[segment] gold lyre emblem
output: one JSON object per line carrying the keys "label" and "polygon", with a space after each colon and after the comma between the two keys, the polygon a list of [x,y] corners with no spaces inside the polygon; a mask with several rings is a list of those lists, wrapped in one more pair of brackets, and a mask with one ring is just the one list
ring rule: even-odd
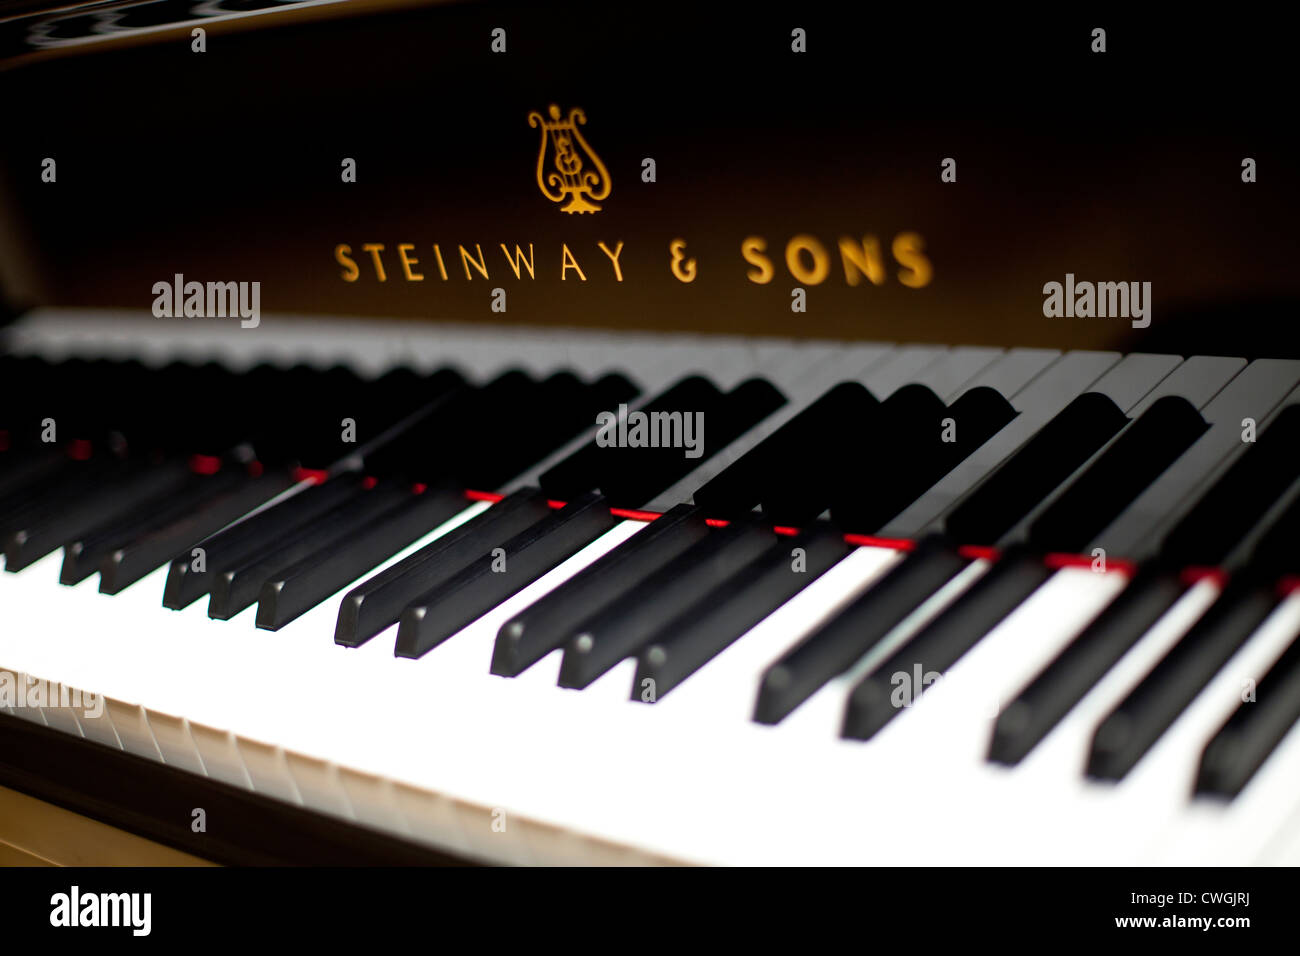
{"label": "gold lyre emblem", "polygon": [[[541,127],[542,135],[537,164],[537,183],[544,196],[554,202],[568,202],[560,208],[567,213],[594,213],[602,208],[597,202],[608,197],[611,190],[610,176],[603,163],[590,147],[577,127],[586,123],[585,113],[579,108],[571,109],[567,118],[562,118],[559,106],[552,103],[549,107],[549,120],[534,110],[528,117],[529,125],[534,128]],[[548,150],[551,154],[552,170],[547,170]]]}

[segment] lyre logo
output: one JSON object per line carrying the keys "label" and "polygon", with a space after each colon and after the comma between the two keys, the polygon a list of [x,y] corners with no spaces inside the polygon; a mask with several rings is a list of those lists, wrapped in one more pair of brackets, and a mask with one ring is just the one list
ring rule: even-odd
{"label": "lyre logo", "polygon": [[[579,131],[578,126],[586,124],[585,112],[577,108],[571,109],[566,119],[557,104],[550,104],[548,120],[535,111],[528,115],[529,126],[540,129],[542,133],[536,172],[538,186],[544,196],[554,202],[566,202],[561,208],[566,213],[593,213],[603,208],[597,203],[609,196],[612,184],[607,169]],[[551,155],[551,170],[547,170],[548,150]]]}

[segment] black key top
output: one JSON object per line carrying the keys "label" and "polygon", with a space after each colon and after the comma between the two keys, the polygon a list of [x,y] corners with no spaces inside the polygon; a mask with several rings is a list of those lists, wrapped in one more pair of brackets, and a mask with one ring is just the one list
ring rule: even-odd
{"label": "black key top", "polygon": [[1158,400],[1115,439],[1113,443],[1037,519],[1030,528],[1030,541],[1040,550],[1076,553],[1082,551],[1092,538],[1109,524],[1127,505],[1205,432],[1208,426],[1194,405],[1181,397],[1167,396]]}
{"label": "black key top", "polygon": [[988,758],[992,761],[1012,766],[1023,759],[1179,599],[1187,591],[1178,574],[1161,565],[1142,569],[1126,588],[997,716]]}
{"label": "black key top", "polygon": [[501,486],[577,436],[595,427],[596,416],[603,411],[614,409],[634,395],[636,391],[625,378],[616,375],[606,376],[591,385],[584,384],[571,373],[562,372],[551,376],[536,389],[536,394],[524,406],[510,410],[508,419],[501,423],[502,433],[492,437],[493,448],[500,453],[489,468],[481,456],[466,456],[466,469],[458,469],[457,474],[467,487],[493,489]]}
{"label": "black key top", "polygon": [[1217,600],[1175,646],[1095,729],[1086,772],[1091,778],[1121,780],[1273,610],[1279,601],[1273,588],[1252,573],[1244,573],[1232,579]]}
{"label": "black key top", "polygon": [[[1053,574],[1035,555],[1013,548],[897,651],[875,668],[854,687],[849,699],[842,732],[843,737],[866,740],[873,736],[899,713],[892,699],[894,675],[941,675]],[[917,686],[913,686],[909,703],[915,701],[928,685],[924,680]]]}
{"label": "black key top", "polygon": [[[539,478],[540,487],[552,498],[567,501],[587,491],[619,484],[625,471],[641,467],[650,456],[660,460],[671,453],[679,458],[683,457],[684,448],[636,448],[601,445],[594,440],[543,473]],[[688,376],[648,401],[637,410],[648,416],[656,412],[666,415],[677,414],[684,429],[686,414],[692,416],[692,427],[696,413],[702,413],[709,429],[715,415],[722,406],[723,396],[713,384],[700,376]],[[714,436],[706,429],[707,447],[719,447]],[[688,465],[698,464],[699,459],[686,459]],[[644,502],[635,500],[630,506],[634,507]]]}
{"label": "black key top", "polygon": [[1111,399],[1098,393],[1085,393],[1074,400],[1047,424],[991,476],[953,510],[946,520],[945,528],[952,540],[967,544],[991,546],[1081,466],[1127,423],[1126,417]]}
{"label": "black key top", "polygon": [[99,591],[105,594],[115,594],[166,563],[177,554],[189,550],[197,542],[262,505],[289,486],[289,480],[284,475],[274,474],[250,479],[244,478],[219,495],[207,494],[190,498],[180,495],[176,497],[192,506],[165,523],[151,524],[150,529],[120,542],[101,558],[99,568],[101,576]]}
{"label": "black key top", "polygon": [[1235,712],[1211,739],[1202,754],[1195,786],[1196,793],[1236,797],[1300,718],[1300,640],[1294,640],[1258,683],[1254,699],[1239,704]]}
{"label": "black key top", "polygon": [[341,602],[336,626],[335,643],[356,648],[398,620],[403,610],[409,603],[460,571],[469,562],[548,515],[550,511],[544,495],[536,488],[525,488],[510,495],[461,525],[351,590]]}
{"label": "black key top", "polygon": [[648,576],[705,537],[710,530],[700,509],[690,505],[679,505],[650,523],[646,527],[503,625],[495,641],[491,672],[500,676],[515,676],[560,646],[572,635],[574,626],[606,607],[619,601]]}
{"label": "black key top", "polygon": [[[764,553],[672,621],[664,625],[640,653],[631,699],[656,702],[852,551],[837,528],[821,523],[795,537],[782,537]],[[795,549],[803,552],[797,559]]]}
{"label": "black key top", "polygon": [[[785,403],[785,397],[773,386],[763,379],[751,379],[742,383],[711,406],[682,409],[681,428],[666,428],[668,439],[677,436],[690,447],[622,447],[610,450],[615,452],[614,463],[599,486],[613,506],[634,508],[641,506],[685,476]],[[665,429],[659,429],[662,441]],[[695,428],[686,429],[693,421]]]}
{"label": "black key top", "polygon": [[463,495],[453,490],[431,488],[382,516],[372,525],[326,552],[311,556],[278,572],[264,583],[259,598],[256,620],[257,627],[273,630],[279,629],[458,513],[466,506]]}
{"label": "black key top", "polygon": [[888,450],[888,457],[882,461],[878,458],[868,473],[848,476],[832,506],[832,514],[843,527],[865,533],[877,531],[1014,418],[1016,413],[1010,403],[994,389],[982,386],[967,390],[947,408],[926,411],[911,423],[899,422],[882,435],[880,447]]}
{"label": "black key top", "polygon": [[839,435],[847,423],[864,423],[880,404],[864,386],[856,382],[844,382],[831,389],[696,491],[692,498],[710,517],[726,519],[742,517],[762,501],[765,487],[788,486],[795,476],[787,474],[795,469],[816,469],[818,459],[840,444]]}
{"label": "black key top", "polygon": [[68,542],[79,538],[92,528],[154,500],[161,499],[180,487],[193,476],[189,468],[184,462],[170,462],[151,467],[124,466],[115,478],[108,479],[102,487],[87,491],[80,499],[59,502],[8,534],[5,540],[6,571],[19,571]]}
{"label": "black key top", "polygon": [[376,450],[366,458],[366,471],[381,476],[402,475],[418,482],[433,485],[452,479],[468,460],[473,460],[478,468],[498,469],[502,458],[509,454],[510,442],[504,434],[518,414],[518,409],[536,401],[537,383],[520,370],[509,370],[482,387],[459,389],[450,394],[426,417],[392,443]]}
{"label": "black key top", "polygon": [[[540,383],[524,378],[515,389],[501,389],[491,399],[491,405],[480,412],[480,421],[458,421],[457,436],[450,448],[457,449],[451,461],[451,476],[462,483],[462,487],[490,490],[502,484],[546,452],[562,444],[579,427],[572,410],[581,400],[581,386],[570,373],[560,373]],[[582,416],[582,425],[595,421],[593,416]],[[555,435],[556,423],[563,423],[562,435]]]}
{"label": "black key top", "polygon": [[1283,409],[1259,437],[1254,446],[1241,455],[1213,486],[1189,511],[1165,539],[1162,551],[1171,558],[1186,564],[1210,566],[1218,564],[1300,475],[1300,456],[1295,453],[1300,444],[1300,404]]}
{"label": "black key top", "polygon": [[345,474],[322,483],[305,488],[285,499],[197,543],[195,547],[202,549],[202,570],[198,570],[194,555],[189,551],[176,557],[170,566],[163,597],[163,606],[179,611],[210,591],[218,573],[268,549],[294,529],[326,512],[355,493],[364,480],[359,474]]}
{"label": "black key top", "polygon": [[[878,484],[891,481],[884,473],[904,455],[898,449],[911,446],[920,432],[937,434],[947,406],[929,387],[912,383],[899,389],[877,406],[861,409],[859,417],[827,424],[828,430],[820,447],[804,448],[804,456],[793,466],[773,474],[763,490],[762,511],[777,525],[804,526],[828,508],[833,506],[852,517],[853,502],[874,495]],[[875,530],[854,525],[851,530],[867,532]]]}
{"label": "black key top", "polygon": [[[1250,417],[1262,422],[1300,383],[1300,361],[1278,360],[1256,360],[1241,370],[1242,360],[1194,357],[1178,370],[1190,367],[1202,384],[1198,394],[1207,396],[1202,413],[1210,427],[1089,543],[1088,550],[1101,546],[1108,554],[1119,554],[1138,561],[1149,560],[1170,530],[1195,503],[1203,489],[1221,476],[1234,461],[1255,446],[1242,440],[1243,418]],[[1187,397],[1193,398],[1196,389],[1186,388]],[[1231,379],[1218,386],[1228,372]]]}
{"label": "black key top", "polygon": [[575,623],[572,639],[567,643],[559,674],[559,687],[584,688],[627,657],[633,655],[664,626],[771,547],[773,534],[769,526],[748,518],[713,531],[606,607]]}
{"label": "black key top", "polygon": [[257,552],[217,573],[214,579],[208,613],[209,618],[227,620],[257,601],[262,586],[275,572],[318,553],[337,546],[378,519],[398,504],[408,500],[411,493],[403,484],[390,481],[370,489],[362,487],[332,509],[288,532],[265,551]]}
{"label": "black key top", "polygon": [[923,539],[913,551],[833,617],[807,635],[765,671],[761,680],[753,720],[766,724],[776,724],[836,676],[845,672],[897,625],[962,570],[969,562],[936,535]]}
{"label": "black key top", "polygon": [[607,500],[595,493],[587,493],[506,541],[479,558],[403,610],[396,641],[396,656],[412,658],[420,657],[570,557],[615,526],[618,520],[611,514]]}

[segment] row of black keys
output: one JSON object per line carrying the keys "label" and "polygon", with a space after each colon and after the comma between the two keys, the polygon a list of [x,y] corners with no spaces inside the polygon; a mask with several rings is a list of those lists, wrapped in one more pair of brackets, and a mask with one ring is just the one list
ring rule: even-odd
{"label": "row of black keys", "polygon": [[[99,571],[101,592],[116,593],[173,558],[189,567],[173,572],[168,601],[180,607],[209,592],[213,617],[228,618],[259,600],[259,624],[279,627],[440,523],[463,488],[495,489],[576,437],[591,433],[597,415],[635,397],[636,387],[617,374],[586,382],[565,371],[539,381],[516,369],[477,387],[447,368],[425,376],[400,368],[368,383],[349,369],[258,366],[241,375],[219,365],[172,364],[155,370],[134,361],[74,360],[52,364],[38,357],[0,357],[0,533],[8,571],[20,570],[59,547],[66,549],[61,581],[72,585]],[[991,388],[973,389],[947,406],[927,387],[909,384],[881,403],[858,383],[837,386],[699,491],[702,502],[719,514],[742,514],[758,503],[775,523],[809,522],[829,504],[856,529],[868,531],[906,505],[1014,416],[1008,401]],[[612,506],[635,508],[676,483],[786,402],[768,381],[752,378],[725,393],[701,376],[688,376],[642,404],[642,410],[705,416],[703,454],[688,458],[680,448],[601,448],[593,439],[539,475],[540,486],[552,499],[573,500],[598,490]],[[203,540],[279,494],[305,472],[334,479],[245,523],[214,542]],[[831,441],[845,460],[834,470],[817,464]],[[880,478],[866,496],[856,475],[869,466]],[[896,450],[892,468],[874,467],[881,448]],[[942,441],[943,420],[955,421],[959,441]],[[347,551],[323,561],[321,553],[346,540]],[[860,441],[833,436],[847,426]]]}
{"label": "row of black keys", "polygon": [[[279,369],[263,365],[239,375],[219,365],[171,365],[153,371],[137,363],[75,360],[52,365],[37,358],[0,358],[0,428],[12,447],[40,450],[46,422],[54,421],[61,437],[76,440],[83,457],[98,449],[138,461],[190,455],[257,463],[267,470],[290,466],[323,471],[356,449],[364,450],[367,474],[429,484],[450,480],[471,488],[495,489],[584,430],[594,431],[596,416],[636,397],[638,389],[620,375],[609,375],[589,384],[564,371],[539,382],[516,370],[476,388],[447,368],[427,377],[399,368],[370,383],[344,367]],[[699,500],[720,517],[738,516],[758,505],[779,525],[810,522],[829,507],[842,525],[867,533],[881,526],[1014,417],[1015,410],[994,388],[972,388],[948,406],[925,385],[908,385],[881,402],[858,382],[838,385],[699,492]],[[678,481],[787,402],[769,381],[751,378],[725,393],[702,376],[688,376],[640,406],[642,411],[704,416],[702,454],[687,457],[681,448],[601,448],[593,442],[539,476],[541,488],[560,501],[597,488],[617,507],[638,508]],[[859,477],[868,469],[875,480],[866,495]],[[344,443],[344,421],[353,421],[354,442]]]}
{"label": "row of black keys", "polygon": [[[273,627],[285,623],[453,514],[462,504],[457,486],[445,484],[427,496],[411,496],[405,484],[343,475],[204,542],[205,570],[197,574],[190,554],[174,559],[166,603],[176,608],[210,592],[213,616],[228,617],[260,597],[258,624]],[[540,494],[529,491],[497,505],[479,519],[357,588],[343,602],[337,636],[342,643],[358,643],[400,618],[398,653],[421,654],[611,526],[607,500],[580,494],[564,510],[550,514]],[[572,606],[574,592],[619,564],[640,595],[675,587],[676,600],[656,598],[641,615],[605,605],[607,621],[598,628],[583,626],[566,659],[561,682],[581,687],[645,644],[664,615],[697,597],[713,614],[730,605],[712,591],[743,564],[747,581],[779,578],[793,546],[809,553],[809,572],[789,583],[799,589],[844,548],[837,533],[818,526],[802,544],[774,545],[769,531],[755,519],[741,520],[725,532],[707,533],[702,511],[663,517],[626,546],[650,565],[628,564],[621,548],[528,613],[556,607],[550,616],[557,634],[593,615]],[[774,670],[758,706],[758,719],[777,720],[832,674],[843,670],[830,659],[853,659],[889,626],[891,606],[897,620],[946,580],[963,561],[950,547],[927,544],[863,597],[868,627],[853,626],[852,608],[805,642]],[[1166,399],[1153,405],[1042,517],[1034,528],[1070,525],[1075,539],[1085,541],[1205,429],[1199,414],[1181,399]],[[1088,393],[1067,407],[964,505],[974,524],[1007,525],[1029,509],[1065,475],[1128,422],[1108,399]],[[1171,537],[1206,550],[1206,542],[1234,543],[1249,524],[1250,508],[1263,509],[1286,484],[1285,436],[1295,430],[1294,414],[1287,411]],[[777,469],[793,448],[830,422],[842,430],[846,407],[887,431],[903,416],[882,415],[882,409],[925,405],[925,390],[910,386],[879,404],[859,386],[842,384],[710,484],[741,489],[734,500],[744,502],[749,488],[738,476]],[[946,667],[985,631],[971,620],[997,620],[1042,582],[1042,563],[1010,555],[962,601],[965,636],[941,642],[931,660]],[[105,570],[104,590],[113,592],[167,559],[151,560],[198,531],[194,499],[184,496],[163,514],[132,512],[98,537],[102,546],[133,530],[142,517],[154,525],[143,541],[155,547],[113,549],[122,573]],[[713,655],[701,653],[735,629],[710,626],[673,652],[656,642],[641,662],[663,693]],[[230,485],[218,491],[212,479],[181,478],[207,487],[197,510],[220,527],[277,488],[227,470]],[[514,621],[504,629],[494,668],[505,674],[523,657],[566,643]],[[893,715],[873,694],[870,675],[852,699],[860,717],[845,722],[850,735],[868,737]],[[98,507],[101,475],[80,474],[78,483],[36,497],[50,511],[67,505],[70,490],[83,492]],[[96,569],[96,548],[71,542],[64,579],[78,581]],[[483,555],[502,543],[513,567],[505,574],[494,573]],[[159,481],[166,467],[144,469],[123,484],[137,490],[145,474]],[[512,372],[476,393],[528,379]],[[764,602],[778,599],[781,587],[759,587]],[[677,556],[671,548],[685,541],[699,547]],[[217,502],[229,505],[224,520],[211,515]],[[681,558],[656,569],[654,555]],[[905,442],[911,433],[895,424],[893,437]],[[985,612],[972,618],[966,605],[974,600]],[[515,512],[516,524],[488,529]],[[765,605],[738,599],[751,614]],[[590,445],[564,465],[593,454]],[[696,574],[702,560],[717,573]],[[607,583],[588,595],[615,593]],[[694,378],[674,388],[699,389]],[[1275,571],[1277,558],[1257,562]],[[961,525],[959,507],[948,526]]]}

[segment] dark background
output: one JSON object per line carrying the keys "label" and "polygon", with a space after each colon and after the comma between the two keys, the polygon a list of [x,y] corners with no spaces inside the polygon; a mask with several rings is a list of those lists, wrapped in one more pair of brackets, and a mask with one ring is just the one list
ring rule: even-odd
{"label": "dark background", "polygon": [[[955,14],[927,6],[781,4],[740,6],[441,3],[311,21],[287,12],[258,19],[258,29],[210,23],[205,54],[191,53],[188,27],[129,46],[40,60],[13,59],[1,74],[1,271],[10,303],[150,308],[158,280],[261,280],[263,311],[917,341],[1271,355],[1299,355],[1296,214],[1300,209],[1285,21],[1262,14],[1131,13],[1095,7]],[[538,192],[534,172],[540,135],[526,120],[552,103],[586,110],[585,136],[610,170],[614,192],[595,216],[566,215]],[[898,284],[846,286],[835,245],[839,235],[891,237],[908,229],[924,235],[935,278],[921,291]],[[1153,325],[1134,331],[1124,319],[1043,318],[1043,285],[1072,271],[1080,280],[1152,282]],[[831,278],[808,291],[808,313],[793,315],[781,249],[794,233],[813,233],[833,252]],[[752,233],[766,237],[778,274],[768,286],[747,282],[739,242]],[[520,282],[505,268],[498,243],[535,245],[538,278]],[[680,236],[699,263],[700,277],[688,286],[670,277],[668,242]],[[463,279],[456,244],[482,244],[493,279]],[[395,246],[413,242],[425,282],[403,280]],[[332,251],[348,243],[363,272],[356,283],[343,282]],[[560,282],[561,242],[572,248],[589,280]],[[389,281],[378,284],[362,243],[383,242]],[[625,241],[621,285],[595,243]],[[489,289],[500,284],[510,296],[506,316],[489,311]],[[58,184],[39,182],[43,156],[57,158]],[[340,183],[340,159],[358,159],[358,183]],[[1092,27],[1107,28],[1108,53],[1090,53]],[[808,53],[790,52],[790,29],[808,30]],[[958,183],[940,182],[940,160],[957,158]],[[489,32],[507,29],[508,53],[491,54]],[[440,243],[452,279],[439,280],[431,246]],[[1257,159],[1258,183],[1241,183],[1241,159]],[[641,158],[656,158],[658,182],[641,183]],[[23,53],[13,31],[0,32],[0,50]]]}

